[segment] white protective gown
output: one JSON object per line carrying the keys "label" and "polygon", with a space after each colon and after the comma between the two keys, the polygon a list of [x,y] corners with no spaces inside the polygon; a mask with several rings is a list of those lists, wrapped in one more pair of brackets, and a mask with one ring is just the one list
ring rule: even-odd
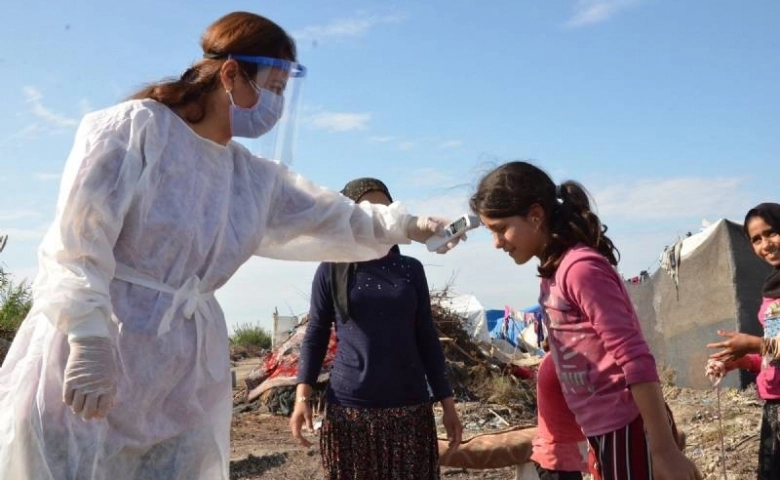
{"label": "white protective gown", "polygon": [[[397,203],[387,208],[366,204],[357,205],[310,182],[280,164],[255,157],[236,141],[223,146],[198,136],[168,108],[152,100],[130,101],[86,116],[79,129],[63,176],[56,217],[39,250],[39,273],[33,285],[34,306],[17,335],[0,373],[0,478],[46,480],[204,480],[227,479],[232,398],[226,323],[214,294],[251,255],[294,260],[329,261],[362,261],[384,255],[392,244],[408,242],[404,227],[408,216]],[[67,337],[108,336],[115,340],[119,373],[117,401],[106,419],[83,421],[62,403],[63,373],[69,349]]]}

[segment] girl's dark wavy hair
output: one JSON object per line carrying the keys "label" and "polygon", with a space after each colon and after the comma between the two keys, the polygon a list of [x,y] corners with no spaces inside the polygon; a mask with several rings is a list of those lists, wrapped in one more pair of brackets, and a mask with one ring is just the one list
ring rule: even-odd
{"label": "girl's dark wavy hair", "polygon": [[579,243],[592,247],[604,256],[613,266],[617,266],[620,257],[619,252],[611,240],[606,234],[607,228],[591,209],[590,195],[584,187],[577,182],[569,180],[562,183],[558,192],[552,179],[542,169],[523,161],[514,161],[502,165],[488,173],[480,180],[477,190],[470,199],[470,208],[475,214],[496,219],[517,216],[526,216],[533,205],[538,204],[545,213],[545,227],[550,235],[550,240],[543,251],[538,272],[540,277],[549,278],[553,276],[567,250]]}

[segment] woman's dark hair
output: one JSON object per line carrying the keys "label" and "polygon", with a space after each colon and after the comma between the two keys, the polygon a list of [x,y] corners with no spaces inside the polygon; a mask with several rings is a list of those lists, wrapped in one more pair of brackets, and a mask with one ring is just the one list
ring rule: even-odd
{"label": "woman's dark hair", "polygon": [[538,270],[540,277],[549,278],[553,276],[567,250],[578,243],[583,243],[597,250],[615,267],[618,262],[620,254],[606,234],[607,228],[592,210],[588,193],[582,185],[573,181],[566,181],[558,188],[548,175],[541,169],[529,163],[521,161],[513,161],[500,166],[487,174],[480,180],[476,193],[470,198],[470,207],[475,214],[497,219],[515,216],[526,216],[532,206],[538,204],[545,212],[545,227],[550,235],[550,241],[545,247]]}
{"label": "woman's dark hair", "polygon": [[[205,115],[206,95],[219,86],[219,73],[222,65],[230,54],[273,57],[296,62],[296,49],[294,40],[277,24],[261,16],[246,12],[233,12],[222,17],[209,26],[201,37],[201,46],[204,53],[204,58],[195,63],[182,74],[180,78],[161,81],[147,86],[130,97],[132,99],[153,99],[171,108],[182,107],[189,107],[185,114],[185,119],[192,123],[199,123]],[[239,61],[242,70],[251,78],[257,73],[257,64]]]}

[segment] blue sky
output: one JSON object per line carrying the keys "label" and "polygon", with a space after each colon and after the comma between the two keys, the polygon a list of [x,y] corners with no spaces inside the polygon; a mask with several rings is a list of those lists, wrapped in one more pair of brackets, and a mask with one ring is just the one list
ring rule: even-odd
{"label": "blue sky", "polygon": [[[382,178],[412,212],[454,217],[466,211],[467,199],[481,173],[510,159],[529,159],[547,170],[558,182],[571,178],[583,182],[595,197],[598,211],[622,253],[621,272],[630,277],[647,268],[655,269],[661,249],[688,231],[696,232],[704,219],[729,218],[738,221],[755,202],[777,200],[776,187],[767,179],[780,159],[780,28],[780,3],[773,0],[700,0],[396,1],[299,0],[294,2],[146,0],[127,2],[12,0],[3,3],[4,28],[0,30],[0,106],[0,189],[0,234],[10,235],[0,260],[18,279],[33,277],[37,269],[36,248],[53,217],[59,177],[79,120],[85,112],[111,106],[148,82],[179,74],[201,55],[197,40],[207,25],[229,11],[248,10],[270,17],[294,35],[299,45],[299,61],[309,68],[299,112],[300,126],[293,168],[318,183],[339,190],[348,179],[368,175]],[[491,246],[487,232],[478,231],[466,243],[444,256],[430,254],[418,245],[403,250],[423,260],[433,289],[451,282],[454,292],[475,294],[487,308],[526,307],[537,299],[535,265],[517,266]],[[258,322],[267,328],[275,306],[282,313],[305,313],[314,264],[252,259],[219,294],[230,325]]]}

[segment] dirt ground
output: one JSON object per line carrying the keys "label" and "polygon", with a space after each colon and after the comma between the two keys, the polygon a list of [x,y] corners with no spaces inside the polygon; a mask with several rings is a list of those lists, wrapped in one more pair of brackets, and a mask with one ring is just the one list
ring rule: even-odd
{"label": "dirt ground", "polygon": [[[288,480],[325,480],[321,466],[319,452],[316,446],[308,449],[298,446],[291,437],[287,417],[255,412],[248,412],[234,416],[231,441],[231,480],[281,479]],[[515,478],[514,467],[491,470],[472,470],[446,468],[442,468],[443,478],[455,480],[466,479],[503,480]],[[316,444],[316,437],[310,436],[311,440]]]}
{"label": "dirt ground", "polygon": [[[725,390],[720,393],[726,473],[724,478],[721,450],[720,426],[716,391],[681,389],[667,383],[663,390],[680,429],[687,433],[686,455],[693,460],[708,480],[724,479],[737,480],[756,479],[758,440],[762,405],[752,388],[744,391]],[[288,418],[257,411],[234,414],[231,442],[231,479],[324,480],[317,448],[305,449],[295,444],[289,431]],[[509,406],[491,405],[463,402],[458,404],[464,426],[464,438],[481,432],[506,428],[507,424],[528,424],[534,413]],[[474,479],[491,480],[511,480],[515,478],[515,467],[490,470],[467,470],[442,467],[442,478],[450,480]]]}
{"label": "dirt ground", "polygon": [[[753,480],[757,477],[758,446],[763,403],[757,396],[754,387],[741,391],[730,389],[720,391],[720,409],[723,418],[718,419],[718,396],[715,390],[698,390],[682,389],[666,386],[665,396],[681,429],[686,433],[687,438],[686,455],[693,460],[704,475],[705,480],[727,479],[732,480]],[[725,473],[722,453],[725,449]]]}

